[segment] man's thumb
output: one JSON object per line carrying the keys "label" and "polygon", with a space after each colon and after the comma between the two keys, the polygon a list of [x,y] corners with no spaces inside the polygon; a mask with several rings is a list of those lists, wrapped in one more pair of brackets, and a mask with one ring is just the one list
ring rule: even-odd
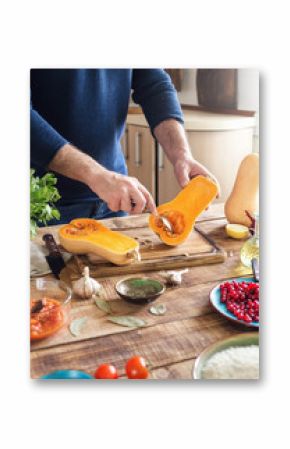
{"label": "man's thumb", "polygon": [[190,180],[188,171],[184,168],[180,168],[177,174],[177,179],[181,187],[183,188],[187,185]]}

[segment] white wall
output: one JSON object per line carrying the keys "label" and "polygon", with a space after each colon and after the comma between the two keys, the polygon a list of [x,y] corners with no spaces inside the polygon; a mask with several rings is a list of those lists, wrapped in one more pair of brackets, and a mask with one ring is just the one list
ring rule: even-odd
{"label": "white wall", "polygon": [[256,126],[254,132],[254,152],[259,152],[259,71],[255,69],[238,69],[238,108],[242,110],[252,110],[256,111]]}
{"label": "white wall", "polygon": [[[254,151],[258,152],[259,148],[259,73],[257,69],[241,68],[238,71],[238,109],[245,110],[256,111],[256,115],[257,125],[254,132]],[[182,83],[182,90],[177,94],[181,103],[194,106],[198,104],[196,86],[196,77],[197,69],[184,69],[184,75]]]}
{"label": "white wall", "polygon": [[184,69],[183,74],[182,85],[182,89],[178,94],[179,99],[181,103],[189,105],[198,105],[196,86],[196,77],[197,69]]}
{"label": "white wall", "polygon": [[[238,109],[256,111],[257,125],[254,134],[254,151],[258,151],[259,129],[259,74],[258,70],[249,68],[240,68],[238,71]],[[182,90],[177,94],[181,103],[194,106],[198,105],[196,86],[196,77],[197,69],[184,69],[183,73]]]}
{"label": "white wall", "polygon": [[238,108],[242,110],[250,110],[259,111],[259,72],[255,69],[238,69]]}

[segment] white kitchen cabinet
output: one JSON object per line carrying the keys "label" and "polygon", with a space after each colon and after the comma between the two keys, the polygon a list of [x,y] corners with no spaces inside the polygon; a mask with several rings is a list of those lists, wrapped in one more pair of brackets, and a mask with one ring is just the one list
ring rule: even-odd
{"label": "white kitchen cabinet", "polygon": [[174,174],[174,170],[172,165],[165,154],[164,150],[162,148],[158,143],[157,175],[158,175],[157,183],[158,189],[158,203],[162,204],[171,200],[175,197],[180,190],[180,187],[178,183]]}
{"label": "white kitchen cabinet", "polygon": [[253,137],[255,125],[255,117],[213,113],[197,111],[187,111],[185,114],[185,127],[188,139],[194,158],[205,166],[215,175],[219,182],[221,187],[221,193],[220,198],[215,202],[224,202],[228,197],[232,189],[240,163],[245,156],[253,151]]}
{"label": "white kitchen cabinet", "polygon": [[[253,133],[256,122],[254,117],[212,113],[201,111],[184,111],[185,128],[192,153],[195,159],[207,167],[217,178],[221,186],[221,195],[217,202],[224,202],[231,192],[240,162],[245,156],[253,151]],[[159,204],[171,200],[180,190],[171,165],[164,154],[162,149],[158,145],[158,157],[156,157],[155,143],[145,118],[143,114],[130,114],[127,119],[129,155],[128,164],[129,174],[138,178],[156,198]],[[138,140],[135,133],[139,133]],[[153,194],[156,189],[156,195]]]}
{"label": "white kitchen cabinet", "polygon": [[128,169],[128,174],[133,177],[136,177],[147,189],[152,195],[156,201],[156,164],[155,160],[156,156],[155,149],[155,142],[148,126],[144,126],[128,125],[121,142]]}

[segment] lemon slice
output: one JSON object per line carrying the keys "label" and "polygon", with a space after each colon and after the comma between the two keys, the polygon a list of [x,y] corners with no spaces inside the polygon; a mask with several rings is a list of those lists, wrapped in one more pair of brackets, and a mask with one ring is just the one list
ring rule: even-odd
{"label": "lemon slice", "polygon": [[246,226],[238,224],[227,224],[225,228],[226,230],[226,234],[230,237],[234,238],[235,239],[242,239],[248,236],[249,234],[249,230]]}

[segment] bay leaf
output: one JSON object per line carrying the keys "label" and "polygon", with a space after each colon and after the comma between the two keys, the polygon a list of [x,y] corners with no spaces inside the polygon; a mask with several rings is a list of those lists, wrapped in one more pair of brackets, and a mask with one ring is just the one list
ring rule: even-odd
{"label": "bay leaf", "polygon": [[109,314],[112,313],[111,306],[109,302],[104,299],[100,297],[95,296],[94,299],[96,305],[99,309],[105,313]]}
{"label": "bay leaf", "polygon": [[165,304],[155,304],[157,305],[153,305],[149,308],[149,312],[154,315],[164,315],[166,313],[167,309],[167,308]]}
{"label": "bay leaf", "polygon": [[72,335],[76,337],[80,335],[81,331],[81,330],[87,321],[88,318],[87,317],[83,317],[73,320],[70,324],[69,329]]}
{"label": "bay leaf", "polygon": [[147,324],[145,320],[132,316],[126,315],[128,316],[112,316],[108,317],[108,320],[116,324],[118,324],[122,326],[135,328],[140,327],[145,327]]}

